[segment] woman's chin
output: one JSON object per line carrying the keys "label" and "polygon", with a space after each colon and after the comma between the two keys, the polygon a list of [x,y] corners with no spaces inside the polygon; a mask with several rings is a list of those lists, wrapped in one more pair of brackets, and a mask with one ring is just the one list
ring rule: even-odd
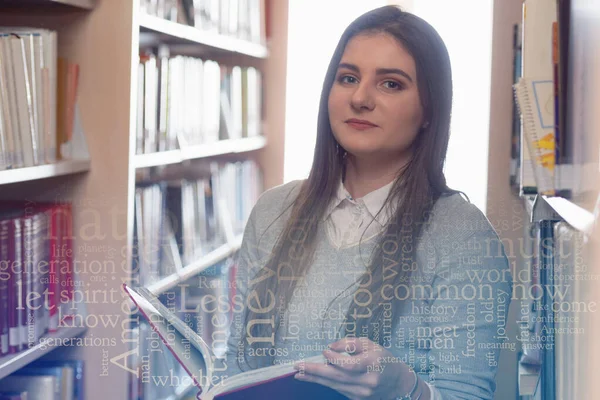
{"label": "woman's chin", "polygon": [[353,157],[362,159],[364,158],[368,158],[385,157],[389,156],[389,152],[384,149],[375,147],[371,145],[367,146],[362,146],[350,146],[344,147],[349,156],[353,156]]}

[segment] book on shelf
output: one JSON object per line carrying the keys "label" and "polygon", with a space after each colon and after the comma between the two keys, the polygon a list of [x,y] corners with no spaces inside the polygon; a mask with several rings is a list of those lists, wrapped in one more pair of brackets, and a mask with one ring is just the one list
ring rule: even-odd
{"label": "book on shelf", "polygon": [[0,400],[27,400],[27,392],[25,391],[3,391],[5,392],[0,391]]}
{"label": "book on shelf", "polygon": [[138,181],[135,190],[134,212],[133,271],[138,274],[141,284],[146,286],[175,273],[183,267],[194,263],[226,243],[233,243],[234,236],[241,234],[252,209],[262,191],[262,175],[257,165],[251,161],[231,163],[204,163],[205,167],[195,168],[194,175],[179,179],[171,179],[164,181]]}
{"label": "book on shelf", "polygon": [[138,91],[136,153],[143,154],[213,143],[219,140],[235,139],[258,136],[262,131],[262,93],[260,72],[253,67],[220,64],[216,61],[184,56],[170,56],[168,47],[162,45],[156,53],[148,52],[141,54],[138,69]]}
{"label": "book on shelf", "polygon": [[20,392],[21,395],[20,399],[33,400],[61,400],[60,394],[56,392],[57,385],[58,385],[56,376],[52,375],[22,376],[24,375],[12,375],[0,381],[2,390],[9,392]]}
{"label": "book on shelf", "polygon": [[2,202],[0,216],[0,299],[2,299],[0,318],[0,355],[13,354],[38,344],[45,332],[55,332],[60,327],[61,321],[73,315],[74,274],[72,254],[72,212],[69,204],[61,204],[22,202]]}
{"label": "book on shelf", "polygon": [[134,220],[134,235],[133,258],[134,266],[133,271],[139,275],[139,279],[142,284],[148,284],[159,279],[165,272],[170,273],[172,266],[162,263],[163,256],[165,252],[163,246],[165,242],[165,204],[164,193],[165,187],[164,183],[152,183],[138,182],[135,189]]}
{"label": "book on shelf", "polygon": [[38,399],[41,400],[53,399],[58,400],[82,400],[85,398],[84,385],[84,363],[80,360],[37,360],[32,363],[24,367],[0,381],[0,399],[3,391],[14,391],[18,395],[17,399],[34,400]]}
{"label": "book on shelf", "polygon": [[521,187],[526,188],[532,188],[539,193],[553,195],[555,186],[554,179],[555,159],[554,99],[552,53],[552,27],[557,18],[556,0],[547,1],[539,0],[525,0],[523,4],[522,29],[522,71],[520,80],[515,86],[515,92],[522,118],[522,125],[521,143],[525,143],[521,156]]}
{"label": "book on shelf", "polygon": [[571,25],[571,0],[524,0],[521,25],[521,49],[515,46],[515,64],[518,59],[517,53],[521,54],[521,73],[518,81],[514,83],[515,96],[522,119],[520,138],[519,178],[521,194],[541,193],[545,195],[578,198],[593,191],[587,176],[593,175],[598,167],[598,150],[590,150],[587,132],[578,115],[588,108],[583,80],[585,66],[583,60],[588,52],[584,26]]}
{"label": "book on shelf", "polygon": [[[204,340],[183,321],[167,308],[153,295],[145,288],[134,288],[124,285],[124,289],[131,298],[144,317],[192,379],[194,384],[199,390],[197,398],[203,400],[221,399],[225,400],[244,399],[279,398],[284,397],[292,399],[311,398],[346,399],[346,397],[328,387],[308,382],[297,381],[294,376],[297,372],[292,365],[282,364],[256,369],[223,379],[219,384],[213,384],[212,380],[213,375],[216,371],[218,360]],[[319,362],[326,363],[325,356],[319,355],[302,360],[306,362]]]}
{"label": "book on shelf", "polygon": [[218,212],[215,206],[210,177],[201,179],[191,180],[169,181],[167,189],[167,204],[170,222],[182,261],[184,265],[190,264],[226,242],[218,223]]}
{"label": "book on shelf", "polygon": [[535,176],[535,186],[540,194],[554,195],[555,191],[554,175],[555,165],[554,126],[553,114],[548,106],[549,102],[553,102],[553,80],[534,80],[521,78],[515,86],[515,93],[523,121],[523,136],[531,162],[530,164]]}
{"label": "book on shelf", "polygon": [[57,56],[57,35],[55,31],[25,27],[0,27],[0,169],[8,169],[55,163],[57,160],[80,159],[90,159],[76,102],[78,82],[78,65]]}
{"label": "book on shelf", "polygon": [[[521,131],[521,123],[518,105],[515,96],[513,99],[513,122],[511,136],[511,152],[510,175],[510,185],[516,193],[520,193],[521,183],[521,164],[520,160],[522,148],[520,139]],[[522,47],[521,44],[522,37],[521,32],[521,24],[513,24],[513,85],[518,83],[521,76]]]}

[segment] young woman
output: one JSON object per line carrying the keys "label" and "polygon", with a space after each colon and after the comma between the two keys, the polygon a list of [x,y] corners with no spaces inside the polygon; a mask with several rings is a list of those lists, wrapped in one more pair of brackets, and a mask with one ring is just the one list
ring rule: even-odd
{"label": "young woman", "polygon": [[225,376],[278,363],[291,363],[323,352],[329,364],[296,363],[298,379],[325,385],[352,399],[492,399],[494,391],[499,349],[505,335],[505,320],[510,300],[511,278],[501,242],[484,215],[458,192],[447,187],[443,169],[448,143],[452,97],[451,67],[446,47],[434,29],[422,19],[389,5],[361,15],[344,31],[329,66],[321,95],[314,160],[308,179],[279,186],[264,193],[253,210],[245,231],[238,267],[237,290],[244,300],[245,312],[233,318]]}

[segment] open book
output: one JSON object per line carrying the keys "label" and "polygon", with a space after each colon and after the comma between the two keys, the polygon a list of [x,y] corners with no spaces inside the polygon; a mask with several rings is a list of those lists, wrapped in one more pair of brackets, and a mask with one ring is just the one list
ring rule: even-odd
{"label": "open book", "polygon": [[[293,376],[297,373],[292,364],[276,365],[249,371],[224,379],[217,385],[211,386],[215,369],[215,357],[210,348],[200,336],[165,306],[148,289],[140,287],[133,288],[123,284],[124,289],[154,330],[193,380],[194,384],[200,391],[196,397],[201,400],[274,399],[284,398],[290,400],[311,398],[318,399],[324,398],[334,400],[348,399],[338,392],[325,386],[313,383],[296,380]],[[312,363],[327,362],[323,354],[303,359],[303,361]]]}

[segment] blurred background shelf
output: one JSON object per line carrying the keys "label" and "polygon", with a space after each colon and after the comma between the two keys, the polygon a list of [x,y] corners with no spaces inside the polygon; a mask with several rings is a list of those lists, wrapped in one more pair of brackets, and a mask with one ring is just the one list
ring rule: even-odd
{"label": "blurred background shelf", "polygon": [[567,199],[560,197],[554,197],[542,196],[545,201],[557,214],[574,228],[585,234],[590,234],[594,224],[594,215],[590,212]]}
{"label": "blurred background shelf", "polygon": [[158,295],[199,274],[210,267],[232,255],[240,249],[242,240],[242,235],[235,238],[231,244],[227,243],[214,250],[196,262],[186,266],[181,270],[158,281],[148,286],[148,288],[153,294]]}
{"label": "blurred background shelf", "polygon": [[201,44],[219,50],[232,53],[237,53],[261,59],[266,58],[268,54],[267,48],[263,45],[243,40],[233,37],[206,32],[194,27],[174,22],[155,16],[141,13],[139,19],[140,31],[144,33],[151,33],[159,42],[173,44]]}
{"label": "blurred background shelf", "polygon": [[63,328],[54,333],[47,334],[42,339],[42,341],[46,341],[46,345],[39,344],[16,354],[11,354],[4,357],[0,358],[0,379],[5,377],[52,351],[58,347],[52,343],[50,343],[56,339],[65,339],[78,337],[86,331],[86,328],[82,327],[77,327],[73,328]]}
{"label": "blurred background shelf", "polygon": [[90,167],[90,160],[70,160],[56,163],[30,167],[12,169],[0,171],[0,185],[35,180],[89,171]]}
{"label": "blurred background shelf", "polygon": [[188,160],[211,157],[222,155],[248,152],[258,150],[266,146],[266,139],[262,136],[256,136],[256,137],[237,139],[222,140],[206,145],[202,145],[192,146],[182,149],[182,156],[184,160]]}
{"label": "blurred background shelf", "polygon": [[262,136],[247,138],[223,140],[213,143],[193,146],[180,150],[174,150],[145,154],[139,154],[135,156],[135,168],[143,168],[173,164],[179,163],[185,160],[191,160],[218,156],[222,155],[243,153],[258,150],[265,147],[266,143],[266,139]]}

